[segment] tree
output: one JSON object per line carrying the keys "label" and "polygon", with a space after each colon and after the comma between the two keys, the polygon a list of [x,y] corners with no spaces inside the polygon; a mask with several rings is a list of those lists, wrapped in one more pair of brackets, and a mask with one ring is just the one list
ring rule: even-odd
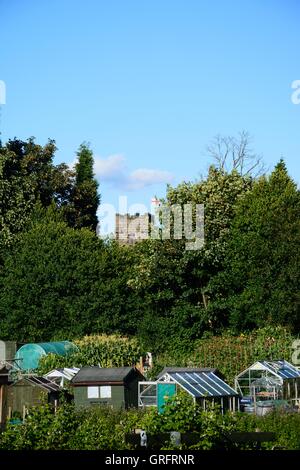
{"label": "tree", "polygon": [[94,161],[92,152],[86,143],[81,144],[77,153],[78,161],[76,164],[75,169],[76,174],[75,183],[72,194],[72,205],[67,213],[69,224],[75,228],[80,228],[85,227],[95,231],[98,223],[97,211],[100,201],[100,197],[98,193],[98,183],[94,177],[93,166]]}
{"label": "tree", "polygon": [[43,147],[34,143],[33,137],[24,142],[15,138],[8,141],[5,146],[0,147],[0,253],[8,248],[18,234],[25,230],[35,205],[39,200],[44,207],[50,206],[53,201],[58,209],[69,204],[70,195],[73,184],[73,174],[64,163],[56,166],[53,163],[54,154],[56,149],[54,141],[50,141]]}
{"label": "tree", "polygon": [[264,173],[264,165],[262,161],[262,157],[255,154],[250,146],[250,137],[248,133],[242,130],[237,138],[230,136],[223,136],[219,135],[215,136],[210,145],[208,145],[207,150],[209,154],[215,161],[218,169],[224,172],[230,172],[235,169],[241,176],[252,175],[256,177]]}
{"label": "tree", "polygon": [[25,142],[18,139],[9,140],[6,145],[2,150],[4,152],[8,150],[14,157],[8,174],[19,176],[23,178],[30,177],[34,184],[35,198],[40,200],[43,206],[46,207],[54,201],[58,207],[69,203],[70,194],[74,183],[74,172],[69,169],[67,165],[63,163],[56,166],[53,162],[56,150],[55,141],[50,139],[44,147],[35,143],[35,139],[32,137]]}
{"label": "tree", "polygon": [[216,320],[220,319],[220,311],[222,319],[221,324],[229,324],[238,330],[256,328],[266,324],[273,325],[288,325],[298,332],[300,325],[300,296],[299,289],[300,277],[299,273],[300,255],[300,194],[294,182],[289,176],[284,162],[281,160],[269,177],[263,177],[256,181],[252,190],[238,204],[232,226],[223,272],[212,281],[211,288],[215,293],[212,305]]}
{"label": "tree", "polygon": [[35,195],[34,181],[30,177],[24,178],[15,168],[17,165],[16,155],[7,149],[2,148],[0,151],[0,236],[0,255],[4,252],[12,242],[15,235],[25,228],[27,222],[34,205]]}
{"label": "tree", "polygon": [[169,205],[190,203],[194,206],[197,204],[204,204],[204,226],[205,242],[204,247],[201,251],[201,257],[213,266],[220,266],[224,257],[226,249],[227,238],[232,220],[234,216],[234,207],[238,200],[251,188],[253,180],[249,175],[243,176],[235,169],[230,172],[225,171],[212,165],[209,169],[207,177],[202,179],[196,183],[184,182],[180,184],[175,188],[168,186],[167,195],[167,202]]}
{"label": "tree", "polygon": [[1,320],[0,325],[1,337],[24,341],[33,341],[50,340],[56,333],[60,332],[68,337],[73,334],[85,332],[87,321],[86,316],[91,315],[91,300],[89,296],[93,282],[97,277],[97,271],[94,267],[95,249],[98,242],[89,231],[76,231],[68,227],[63,221],[51,220],[44,220],[34,224],[28,232],[23,234],[20,240],[5,257],[0,279],[0,304]]}
{"label": "tree", "polygon": [[3,266],[0,272],[0,338],[21,341],[45,341],[78,337],[93,333],[115,333],[128,334],[136,332],[138,315],[140,310],[137,295],[127,285],[128,271],[132,264],[128,250],[113,243],[105,243],[87,228],[76,230],[67,226],[63,219],[63,215],[52,206],[46,210],[40,207],[34,212],[31,225],[5,254]]}
{"label": "tree", "polygon": [[134,267],[128,284],[139,293],[145,313],[139,324],[139,333],[144,340],[151,338],[152,344],[156,339],[156,347],[160,348],[164,341],[170,343],[170,337],[178,344],[188,347],[194,339],[201,337],[204,330],[211,327],[210,295],[209,284],[212,278],[223,269],[223,263],[226,253],[230,227],[234,214],[234,207],[237,202],[251,187],[253,180],[249,177],[243,177],[236,171],[226,173],[212,166],[207,177],[196,183],[182,183],[175,188],[169,187],[167,193],[167,204],[171,205],[176,204],[182,205],[186,203],[199,204],[203,203],[205,210],[205,245],[201,250],[193,251],[186,251],[184,240],[148,240],[134,247],[135,254]]}

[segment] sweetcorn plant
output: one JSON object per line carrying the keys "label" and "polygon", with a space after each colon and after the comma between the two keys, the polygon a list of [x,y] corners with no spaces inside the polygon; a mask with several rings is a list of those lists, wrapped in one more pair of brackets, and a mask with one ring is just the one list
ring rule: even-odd
{"label": "sweetcorn plant", "polygon": [[143,353],[138,341],[136,338],[129,338],[116,335],[92,335],[73,341],[78,346],[78,350],[66,356],[60,356],[53,354],[49,354],[41,358],[38,370],[40,374],[46,373],[55,368],[64,367],[77,367],[99,365],[102,367],[115,367],[130,366],[136,364],[139,360]]}

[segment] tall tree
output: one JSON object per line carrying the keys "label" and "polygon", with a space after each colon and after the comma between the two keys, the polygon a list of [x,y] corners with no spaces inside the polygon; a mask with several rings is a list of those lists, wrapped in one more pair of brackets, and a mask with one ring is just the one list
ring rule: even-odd
{"label": "tall tree", "polygon": [[36,144],[33,138],[23,141],[16,138],[8,141],[6,145],[0,147],[0,251],[5,249],[10,245],[17,234],[24,230],[36,202],[40,201],[44,207],[50,206],[53,200],[57,208],[69,204],[71,191],[73,184],[73,173],[64,163],[56,166],[53,163],[54,154],[56,149],[54,141],[50,140],[44,147]]}
{"label": "tall tree", "polygon": [[17,169],[18,164],[16,154],[6,148],[1,148],[0,155],[0,256],[9,247],[16,234],[24,229],[34,205],[35,197],[35,193],[34,182],[31,177],[24,177]]}
{"label": "tall tree", "polygon": [[234,215],[234,207],[238,200],[250,189],[252,182],[250,177],[243,177],[235,170],[230,173],[225,172],[212,166],[207,177],[195,183],[183,183],[174,188],[169,187],[167,193],[167,204],[171,205],[176,204],[182,205],[186,203],[199,204],[203,203],[205,211],[205,241],[203,249],[192,251],[186,251],[184,240],[147,240],[133,248],[136,254],[135,267],[132,271],[132,278],[129,282],[131,287],[140,292],[142,302],[148,313],[139,324],[140,333],[144,338],[156,336],[158,343],[162,344],[163,339],[168,337],[166,330],[170,331],[171,336],[189,341],[200,336],[205,328],[209,328],[210,316],[209,304],[210,296],[209,283],[212,277],[222,269],[227,247],[230,226]]}
{"label": "tall tree", "polygon": [[72,195],[72,206],[68,215],[69,224],[75,228],[81,228],[85,227],[95,231],[98,223],[97,211],[100,201],[100,197],[98,193],[98,183],[94,176],[93,167],[94,161],[92,152],[86,143],[81,144],[77,153],[78,160],[75,167],[76,176],[75,177],[75,184]]}
{"label": "tall tree", "polygon": [[224,271],[213,280],[211,287],[215,292],[212,308],[216,321],[232,326],[239,330],[260,327],[266,324],[280,325],[290,325],[294,330],[299,331],[300,325],[300,276],[299,272],[300,258],[300,193],[295,183],[289,176],[284,162],[280,161],[270,176],[261,178],[254,184],[253,189],[238,204],[235,217],[232,224],[226,257]]}

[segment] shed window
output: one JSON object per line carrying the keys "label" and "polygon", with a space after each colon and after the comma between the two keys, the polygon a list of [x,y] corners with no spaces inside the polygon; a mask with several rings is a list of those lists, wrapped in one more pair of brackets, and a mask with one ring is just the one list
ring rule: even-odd
{"label": "shed window", "polygon": [[111,386],[100,386],[100,397],[103,398],[111,398]]}
{"label": "shed window", "polygon": [[87,389],[87,395],[89,399],[95,398],[99,398],[99,387],[91,386],[90,385]]}

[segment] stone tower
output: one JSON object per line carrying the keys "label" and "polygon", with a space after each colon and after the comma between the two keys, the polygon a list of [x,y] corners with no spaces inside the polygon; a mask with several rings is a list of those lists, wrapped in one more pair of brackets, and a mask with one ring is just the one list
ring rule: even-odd
{"label": "stone tower", "polygon": [[147,239],[149,237],[149,233],[150,223],[152,222],[153,216],[149,213],[142,214],[136,213],[135,215],[125,214],[116,214],[115,238],[119,243],[124,244],[133,244],[139,241]]}

